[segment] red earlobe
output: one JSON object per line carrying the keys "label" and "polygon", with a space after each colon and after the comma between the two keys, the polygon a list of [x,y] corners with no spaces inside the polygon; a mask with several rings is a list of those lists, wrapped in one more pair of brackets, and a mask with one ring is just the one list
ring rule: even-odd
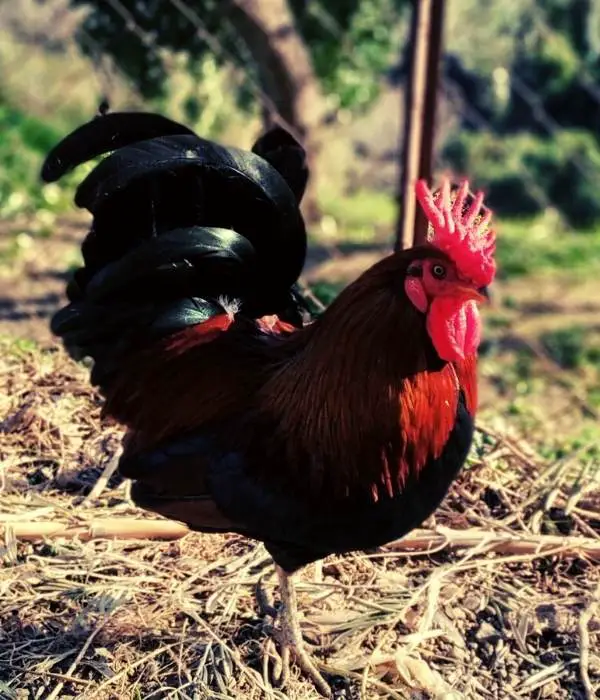
{"label": "red earlobe", "polygon": [[424,313],[428,310],[429,303],[421,281],[416,278],[407,278],[405,282],[405,291],[409,299],[418,310]]}

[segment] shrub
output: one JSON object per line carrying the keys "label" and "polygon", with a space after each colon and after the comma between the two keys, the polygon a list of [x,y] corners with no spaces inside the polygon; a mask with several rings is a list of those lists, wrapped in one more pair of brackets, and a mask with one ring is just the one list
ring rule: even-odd
{"label": "shrub", "polygon": [[31,117],[3,102],[0,95],[0,176],[0,217],[7,218],[20,214],[38,214],[45,211],[50,212],[63,208],[68,201],[59,186],[43,187],[39,177],[40,168],[44,157],[50,148],[57,143],[61,135],[50,126],[42,121]]}
{"label": "shrub", "polygon": [[597,184],[600,180],[600,148],[592,134],[582,131],[562,130],[552,139],[545,139],[529,134],[499,135],[488,132],[462,132],[447,143],[443,151],[443,160],[455,170],[468,175],[476,184],[486,190],[488,203],[497,213],[509,216],[526,216],[540,212],[549,204],[555,207],[569,224],[576,228],[588,228],[600,221],[600,198],[597,191]]}

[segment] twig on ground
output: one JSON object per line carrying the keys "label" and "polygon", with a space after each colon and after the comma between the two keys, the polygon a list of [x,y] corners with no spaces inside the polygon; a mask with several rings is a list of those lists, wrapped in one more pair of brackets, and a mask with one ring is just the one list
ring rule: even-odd
{"label": "twig on ground", "polygon": [[87,497],[81,503],[82,506],[88,506],[96,500],[102,493],[118,467],[119,461],[121,454],[121,450],[118,450],[107,462],[102,473],[94,485]]}
{"label": "twig on ground", "polygon": [[479,420],[477,423],[477,430],[487,435],[508,448],[511,454],[529,468],[534,469],[543,465],[543,461],[535,451],[531,447],[527,445],[532,454],[528,455],[521,447],[516,439],[489,426],[483,423]]}
{"label": "twig on ground", "polygon": [[153,659],[163,653],[169,648],[177,646],[177,641],[170,644],[162,646],[142,656],[130,665],[123,668],[120,671],[106,679],[94,688],[89,690],[88,700],[92,700],[92,698],[101,697],[108,686],[113,685],[119,680],[130,675],[133,670],[148,663]]}
{"label": "twig on ground", "polygon": [[66,682],[73,674],[89,648],[92,642],[104,625],[106,617],[89,635],[75,659],[67,671],[65,680],[60,681],[54,688],[52,692],[48,695],[46,700],[56,700],[59,696]]}
{"label": "twig on ground", "polygon": [[433,549],[441,549],[445,547],[453,549],[469,548],[484,545],[485,551],[492,551],[504,554],[521,554],[542,555],[548,551],[558,549],[563,552],[588,554],[593,557],[600,557],[600,542],[591,538],[555,536],[551,535],[533,535],[518,533],[496,532],[492,530],[471,529],[467,530],[453,530],[449,528],[438,528],[438,531],[415,530],[406,537],[386,545],[383,550],[391,550],[397,552],[427,552]]}
{"label": "twig on ground", "polygon": [[589,653],[590,647],[589,628],[589,624],[593,616],[598,605],[600,594],[600,584],[599,584],[586,607],[580,615],[578,626],[580,641],[580,677],[584,689],[586,700],[594,700],[597,696],[591,684],[589,673]]}

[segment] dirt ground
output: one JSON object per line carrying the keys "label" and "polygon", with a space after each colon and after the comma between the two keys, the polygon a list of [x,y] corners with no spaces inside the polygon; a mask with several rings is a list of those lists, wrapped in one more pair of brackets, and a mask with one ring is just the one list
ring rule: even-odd
{"label": "dirt ground", "polygon": [[[49,319],[65,300],[64,292],[69,264],[77,259],[79,246],[86,231],[84,221],[66,219],[58,222],[56,234],[49,238],[34,238],[24,237],[25,244],[14,264],[8,265],[0,265],[0,336],[26,338],[42,343],[54,342],[49,327]],[[8,235],[8,226],[0,227],[0,244],[7,245]]]}
{"label": "dirt ground", "polygon": [[[597,332],[600,306],[596,282],[544,277],[495,285],[487,348],[481,362],[482,403],[477,438],[468,465],[435,517],[425,524],[420,537],[371,552],[326,559],[320,573],[310,566],[297,575],[303,630],[338,700],[383,698],[592,700],[600,687],[600,490],[596,433],[598,417],[587,396],[585,371],[562,372],[542,351],[539,340],[543,330],[582,325]],[[299,675],[284,689],[270,687],[269,666],[277,660],[268,632],[274,621],[260,614],[254,594],[259,581],[270,595],[277,595],[272,567],[263,547],[241,537],[192,534],[173,542],[100,538],[87,541],[85,534],[110,518],[153,519],[129,502],[126,482],[114,475],[105,483],[97,480],[118,450],[120,430],[99,420],[100,399],[87,384],[87,371],[71,362],[53,342],[47,322],[63,298],[66,265],[72,263],[83,232],[80,224],[63,222],[60,237],[35,242],[0,280],[0,459],[0,699],[67,698],[130,700],[157,698],[309,700],[319,696]],[[326,258],[321,250],[312,254],[306,279],[350,280],[381,253],[376,250]],[[27,542],[25,525],[38,533],[44,523],[76,528],[79,537]],[[37,340],[45,351],[14,343],[16,338]]]}

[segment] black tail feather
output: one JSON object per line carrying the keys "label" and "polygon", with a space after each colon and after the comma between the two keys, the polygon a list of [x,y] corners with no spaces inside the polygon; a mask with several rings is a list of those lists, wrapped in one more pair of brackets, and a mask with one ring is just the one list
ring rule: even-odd
{"label": "black tail feather", "polygon": [[88,283],[86,293],[87,299],[93,303],[101,303],[111,300],[176,298],[201,293],[212,296],[219,295],[237,298],[251,294],[252,271],[255,267],[256,254],[250,242],[232,230],[203,227],[191,227],[168,232],[132,250],[125,256],[105,267]]}
{"label": "black tail feather", "polygon": [[[132,191],[129,206],[139,203],[147,209],[151,203],[152,226],[144,228],[147,234],[155,232],[160,236],[165,228],[174,228],[174,215],[180,226],[193,224],[231,228],[246,236],[257,250],[260,265],[273,287],[288,288],[296,281],[302,269],[306,252],[306,234],[295,198],[279,173],[258,155],[232,148],[226,148],[194,136],[173,136],[144,141],[121,149],[101,162],[79,186],[75,200],[77,205],[86,208],[102,219],[103,211],[115,196],[128,194],[129,187],[140,181],[147,183],[146,192]],[[187,187],[190,179],[198,185],[200,202],[181,201],[181,211],[173,205],[182,199],[174,188],[179,186]],[[197,209],[189,211],[187,222],[181,220],[181,213],[188,210],[191,205]],[[120,205],[115,214],[119,219],[122,209]],[[167,200],[163,190],[172,195]]]}
{"label": "black tail feather", "polygon": [[290,133],[278,126],[267,132],[258,139],[253,146],[252,151],[266,160],[280,173],[296,197],[296,201],[300,203],[305,191],[309,175],[305,150]]}
{"label": "black tail feather", "polygon": [[171,333],[225,312],[220,298],[238,299],[241,315],[252,318],[275,313],[294,325],[302,325],[306,306],[295,285],[303,266],[306,252],[306,230],[298,207],[308,176],[303,148],[286,132],[278,127],[259,138],[251,152],[225,147],[194,135],[190,129],[158,115],[115,113],[98,117],[67,136],[50,152],[42,169],[42,179],[50,183],[87,160],[110,151],[115,151],[94,168],[77,189],[75,201],[94,215],[92,227],[82,246],[84,266],[77,271],[66,289],[70,305],[58,312],[52,322],[52,330],[62,338],[69,352],[76,358],[90,356],[95,362],[92,379],[106,386],[120,359],[136,341]]}
{"label": "black tail feather", "polygon": [[161,136],[189,134],[194,136],[194,132],[187,127],[160,115],[151,113],[122,113],[117,112],[97,117],[79,127],[58,143],[50,152],[44,162],[41,173],[42,180],[46,182],[54,182],[78,166],[96,157],[136,142]]}

